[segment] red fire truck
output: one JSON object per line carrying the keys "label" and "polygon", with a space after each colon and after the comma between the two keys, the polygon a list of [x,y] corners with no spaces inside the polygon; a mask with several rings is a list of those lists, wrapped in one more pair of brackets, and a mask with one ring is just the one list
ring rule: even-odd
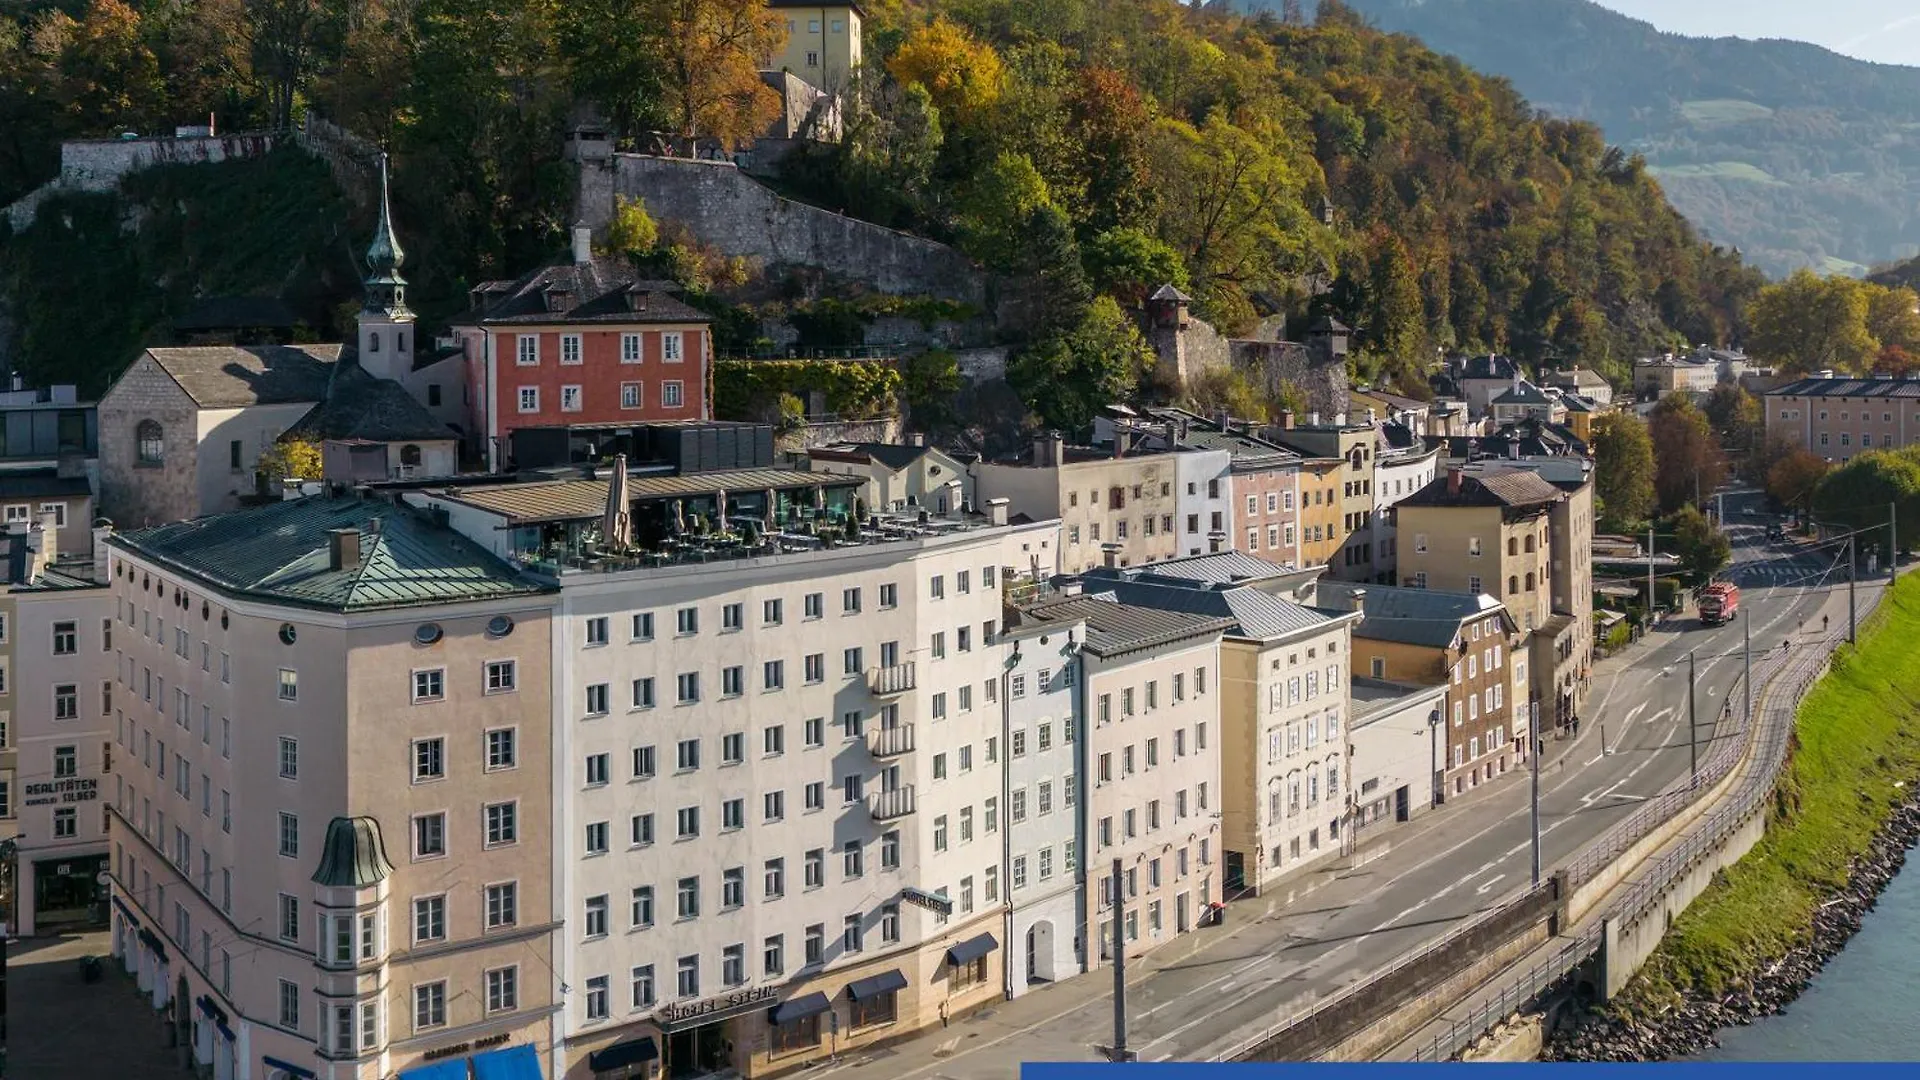
{"label": "red fire truck", "polygon": [[1709,585],[1702,590],[1699,596],[1699,611],[1702,622],[1708,625],[1721,625],[1732,619],[1738,610],[1740,591],[1737,585],[1727,582],[1720,582]]}

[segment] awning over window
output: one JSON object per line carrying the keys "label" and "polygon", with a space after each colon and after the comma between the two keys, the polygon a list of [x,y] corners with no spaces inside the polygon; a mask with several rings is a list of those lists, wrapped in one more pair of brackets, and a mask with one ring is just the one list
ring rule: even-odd
{"label": "awning over window", "polygon": [[653,1037],[644,1037],[615,1044],[591,1054],[589,1058],[589,1069],[594,1072],[610,1072],[658,1059],[660,1053]]}
{"label": "awning over window", "polygon": [[542,1073],[538,1055],[533,1046],[524,1044],[477,1055],[470,1059],[473,1080],[542,1080]]}
{"label": "awning over window", "polygon": [[852,982],[846,988],[849,997],[856,1001],[866,1000],[883,994],[900,990],[908,986],[908,981],[897,968],[885,973]]}
{"label": "awning over window", "polygon": [[783,1002],[769,1010],[770,1022],[777,1025],[796,1022],[828,1011],[832,1007],[829,998],[822,992],[815,992]]}
{"label": "awning over window", "polygon": [[950,963],[956,966],[969,963],[986,955],[997,948],[997,942],[991,933],[982,933],[974,937],[959,943],[950,948],[947,955]]}
{"label": "awning over window", "polygon": [[148,929],[142,927],[138,932],[138,939],[150,950],[155,953],[162,963],[168,962],[168,957],[164,946],[160,939]]}
{"label": "awning over window", "polygon": [[121,913],[126,920],[137,929],[141,926],[138,918],[130,907],[117,896],[111,898],[113,904]]}
{"label": "awning over window", "polygon": [[[315,1075],[313,1071],[270,1056],[264,1056],[262,1060],[264,1065],[271,1069],[276,1069],[290,1076],[305,1080],[314,1080]],[[411,1077],[413,1072],[401,1075]],[[423,1070],[415,1070],[416,1073]]]}
{"label": "awning over window", "polygon": [[430,1063],[398,1074],[398,1080],[468,1080],[468,1061],[463,1058],[452,1058]]}

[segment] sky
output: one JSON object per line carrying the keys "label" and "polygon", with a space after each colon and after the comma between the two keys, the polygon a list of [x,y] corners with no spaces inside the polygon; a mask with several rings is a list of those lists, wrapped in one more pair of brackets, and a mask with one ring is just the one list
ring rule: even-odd
{"label": "sky", "polygon": [[1920,4],[1912,0],[1596,0],[1600,5],[1644,20],[1663,30],[1698,36],[1774,37],[1811,42],[1863,60],[1920,66]]}

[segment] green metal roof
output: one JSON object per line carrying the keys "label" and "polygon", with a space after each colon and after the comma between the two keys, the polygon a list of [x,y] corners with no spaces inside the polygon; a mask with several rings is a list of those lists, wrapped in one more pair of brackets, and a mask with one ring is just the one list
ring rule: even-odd
{"label": "green metal roof", "polygon": [[[450,529],[437,526],[412,509],[372,499],[315,497],[271,504],[113,536],[109,543],[169,566],[228,592],[261,596],[277,602],[336,611],[354,611],[477,600],[550,591],[550,587],[529,579]],[[352,568],[331,568],[331,530],[346,528],[359,530],[361,558]]]}

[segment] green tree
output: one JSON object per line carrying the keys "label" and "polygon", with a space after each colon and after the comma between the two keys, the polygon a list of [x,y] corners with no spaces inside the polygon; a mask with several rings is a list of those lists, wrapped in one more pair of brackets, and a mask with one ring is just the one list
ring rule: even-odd
{"label": "green tree", "polygon": [[1415,267],[1404,241],[1395,233],[1384,232],[1377,237],[1370,258],[1365,312],[1360,325],[1369,352],[1386,361],[1386,370],[1396,373],[1410,365],[1418,366],[1417,354],[1423,349],[1424,323],[1423,300]]}
{"label": "green tree", "polygon": [[658,226],[647,210],[644,198],[615,195],[614,210],[608,225],[605,245],[607,250],[634,259],[642,258],[653,251],[659,239]]}
{"label": "green tree", "polygon": [[1186,388],[1185,399],[1192,409],[1201,415],[1211,417],[1223,412],[1236,419],[1248,419],[1263,423],[1269,419],[1269,405],[1263,392],[1242,372],[1227,366],[1204,368]]}
{"label": "green tree", "polygon": [[1649,416],[1648,425],[1655,461],[1654,488],[1659,508],[1669,514],[1711,493],[1724,481],[1726,473],[1724,456],[1706,416],[1684,392],[1675,392],[1662,399]]}
{"label": "green tree", "polygon": [[1713,430],[1724,445],[1729,447],[1757,449],[1761,440],[1764,416],[1760,402],[1743,388],[1733,383],[1720,383],[1708,395],[1701,406]]}
{"label": "green tree", "polygon": [[251,45],[252,70],[265,89],[271,127],[279,131],[292,128],[296,104],[320,69],[333,56],[346,29],[346,6],[323,0],[245,0],[246,22]]}
{"label": "green tree", "polygon": [[660,38],[659,10],[654,4],[624,0],[575,0],[556,9],[556,41],[566,60],[568,80],[575,94],[600,108],[617,133],[632,134],[646,127],[665,128],[674,122],[666,113],[664,97],[665,63]]}
{"label": "green tree", "polygon": [[1814,489],[1811,503],[1814,516],[1823,522],[1843,525],[1855,529],[1877,529],[1858,540],[1862,552],[1880,547],[1884,564],[1888,538],[1885,528],[1892,508],[1904,548],[1909,547],[1919,535],[1912,530],[1920,529],[1920,455],[1907,451],[1870,450],[1857,455],[1827,473]]}
{"label": "green tree", "polygon": [[1726,534],[1712,523],[1698,508],[1689,505],[1681,508],[1666,524],[1674,537],[1676,552],[1681,562],[1683,579],[1689,586],[1697,588],[1711,581],[1715,575],[1731,561],[1731,544]]}
{"label": "green tree", "polygon": [[1650,515],[1655,505],[1654,482],[1655,467],[1653,445],[1646,424],[1630,413],[1614,412],[1601,415],[1594,421],[1592,445],[1595,459],[1595,493],[1599,522],[1610,531],[1623,532],[1635,529]]}
{"label": "green tree", "polygon": [[1120,227],[1098,234],[1082,246],[1083,262],[1094,289],[1112,295],[1127,307],[1138,307],[1157,286],[1170,283],[1184,290],[1189,284],[1187,269],[1178,252],[1146,231],[1131,227]]}
{"label": "green tree", "polygon": [[[1070,222],[1063,211],[1050,204],[1041,204],[1026,217],[1023,257],[1020,268],[1023,276],[1032,283],[1031,299],[1035,326],[1039,334],[1057,333],[1073,327],[1078,334],[1087,324],[1089,302],[1093,299]],[[1109,298],[1108,305],[1116,312],[1120,310]]]}
{"label": "green tree", "polygon": [[1851,372],[1863,371],[1880,349],[1868,327],[1869,297],[1859,282],[1839,276],[1823,277],[1803,268],[1794,272],[1786,281],[1766,286],[1751,303],[1748,316],[1752,329],[1747,343],[1755,357],[1789,372],[1800,373],[1823,369]]}
{"label": "green tree", "polygon": [[1031,239],[1026,230],[1034,213],[1052,205],[1045,180],[1025,154],[1001,153],[974,181],[959,203],[958,226],[965,250],[991,267],[1004,271],[1015,269],[1026,259]]}
{"label": "green tree", "polygon": [[902,378],[901,393],[907,404],[911,421],[917,429],[926,432],[947,432],[959,426],[961,418],[955,404],[965,385],[954,354],[946,349],[934,349],[903,358],[898,363]]}
{"label": "green tree", "polygon": [[1009,364],[1007,380],[1031,410],[1048,427],[1074,433],[1085,432],[1099,408],[1127,397],[1154,357],[1133,322],[1110,297],[1099,297],[1092,302],[1080,323],[1069,333],[1050,337],[1018,353]]}

